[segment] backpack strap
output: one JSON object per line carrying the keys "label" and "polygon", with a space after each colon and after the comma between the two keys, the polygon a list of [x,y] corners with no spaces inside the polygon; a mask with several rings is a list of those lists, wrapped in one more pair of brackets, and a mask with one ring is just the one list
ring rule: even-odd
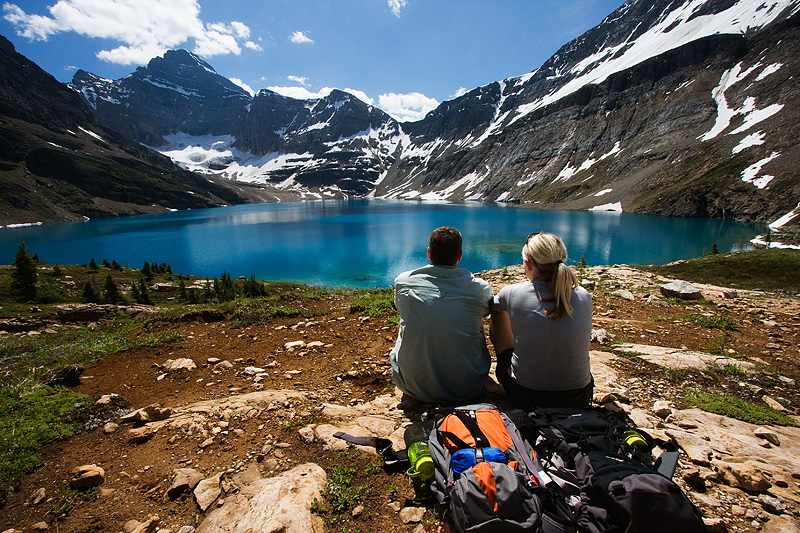
{"label": "backpack strap", "polygon": [[523,463],[537,485],[544,487],[552,486],[554,482],[541,465],[535,451],[533,456],[528,456],[527,448],[520,438],[517,429],[510,420],[504,418],[505,425],[514,445],[519,453]]}
{"label": "backpack strap", "polygon": [[461,421],[470,433],[475,441],[475,448],[482,448],[490,446],[489,440],[481,430],[477,422],[475,411],[471,410],[466,412],[461,410],[454,410],[453,414]]}
{"label": "backpack strap", "polygon": [[333,436],[354,444],[362,446],[373,446],[380,453],[383,458],[383,465],[387,472],[399,472],[407,470],[410,464],[406,450],[394,451],[392,440],[373,436],[363,437],[350,435],[344,432],[335,432]]}

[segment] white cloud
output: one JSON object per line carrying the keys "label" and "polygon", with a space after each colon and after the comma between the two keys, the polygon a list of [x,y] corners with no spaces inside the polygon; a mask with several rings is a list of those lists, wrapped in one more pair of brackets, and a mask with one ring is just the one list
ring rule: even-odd
{"label": "white cloud", "polygon": [[241,54],[241,49],[233,35],[221,33],[213,30],[207,32],[196,40],[196,45],[193,51],[197,54],[202,56],[209,57],[217,55],[222,55],[230,53],[237,55]]}
{"label": "white cloud", "polygon": [[345,88],[344,91],[351,94],[355,96],[360,100],[368,104],[369,105],[373,105],[374,99],[369,97],[367,94],[362,91],[348,88]]}
{"label": "white cloud", "polygon": [[263,50],[262,46],[252,41],[246,41],[244,44],[245,47],[252,50],[257,51],[263,51]]}
{"label": "white cloud", "polygon": [[[59,0],[48,8],[49,16],[29,14],[15,4],[7,3],[3,5],[4,19],[15,26],[17,34],[33,40],[46,40],[53,34],[73,32],[86,36],[115,41],[120,45],[115,48],[100,50],[96,54],[99,59],[121,64],[142,64],[172,48],[177,48],[193,38],[195,42],[194,52],[207,57],[220,54],[241,53],[240,43],[250,38],[250,28],[240,21],[205,23],[200,17],[200,7],[197,0]],[[251,49],[256,49],[251,45],[243,44]]]}
{"label": "white cloud", "polygon": [[308,86],[308,78],[306,77],[300,76],[290,75],[286,77],[288,80],[293,82],[298,83],[303,86]]}
{"label": "white cloud", "polygon": [[230,78],[230,81],[246,90],[251,96],[255,96],[255,91],[247,84],[240,79],[238,78]]}
{"label": "white cloud", "polygon": [[417,92],[405,94],[399,94],[391,93],[383,94],[378,97],[379,104],[378,105],[381,109],[400,122],[407,122],[421,120],[430,111],[434,109],[439,105],[438,101],[434,99]]}
{"label": "white cloud", "polygon": [[287,97],[298,99],[315,99],[322,98],[330,94],[336,88],[325,87],[316,92],[312,92],[304,87],[295,87],[271,86],[266,88]]}
{"label": "white cloud", "polygon": [[450,98],[457,98],[466,94],[469,90],[463,87],[459,87],[454,94],[450,95]]}
{"label": "white cloud", "polygon": [[401,14],[401,9],[407,5],[407,0],[388,0],[388,5],[390,9],[395,16],[399,18]]}
{"label": "white cloud", "polygon": [[314,42],[311,38],[307,36],[305,32],[301,31],[295,31],[290,37],[290,41],[296,44],[308,43],[312,43]]}

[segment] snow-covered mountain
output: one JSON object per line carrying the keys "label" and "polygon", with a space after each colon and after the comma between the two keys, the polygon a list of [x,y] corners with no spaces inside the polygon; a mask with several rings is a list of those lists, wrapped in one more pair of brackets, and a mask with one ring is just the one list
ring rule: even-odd
{"label": "snow-covered mountain", "polygon": [[80,71],[70,85],[84,95],[100,121],[129,137],[154,148],[192,170],[306,196],[371,196],[387,198],[526,202],[543,208],[623,210],[682,216],[711,216],[773,222],[796,209],[800,200],[800,174],[795,163],[800,155],[796,133],[800,35],[800,0],[630,0],[589,32],[567,44],[534,72],[489,84],[441,105],[419,122],[400,124],[381,111],[339,90],[320,100],[295,100],[264,90],[252,98],[187,51],[170,52],[119,81],[102,80]]}

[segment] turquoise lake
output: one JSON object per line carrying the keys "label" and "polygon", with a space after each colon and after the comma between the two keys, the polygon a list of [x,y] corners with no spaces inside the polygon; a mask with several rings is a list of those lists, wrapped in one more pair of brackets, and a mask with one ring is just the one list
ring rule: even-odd
{"label": "turquoise lake", "polygon": [[475,272],[520,263],[520,252],[525,236],[534,231],[546,231],[561,235],[567,246],[571,266],[583,255],[589,265],[631,264],[659,264],[700,256],[715,243],[721,253],[752,248],[748,241],[767,230],[765,225],[708,219],[686,219],[607,212],[571,211],[544,211],[493,204],[461,204],[394,202],[371,200],[322,201],[248,205],[86,221],[0,229],[0,263],[12,264],[20,239],[43,263],[88,264],[90,259],[115,261],[133,268],[141,268],[144,262],[169,264],[174,272],[217,278],[227,271],[233,278],[244,276],[267,280],[283,280],[336,287],[389,287],[398,273],[426,264],[427,238],[434,228],[447,225],[461,230],[464,240],[464,259],[460,265]]}

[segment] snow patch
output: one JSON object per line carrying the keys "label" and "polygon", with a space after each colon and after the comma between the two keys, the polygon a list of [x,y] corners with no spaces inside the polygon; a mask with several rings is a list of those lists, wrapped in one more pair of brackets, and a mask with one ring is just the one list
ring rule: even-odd
{"label": "snow patch", "polygon": [[652,28],[633,41],[602,49],[575,65],[569,73],[577,75],[558,89],[535,101],[519,107],[512,123],[538,109],[561,99],[587,85],[601,83],[614,74],[628,69],[646,60],[682,46],[697,39],[717,34],[745,34],[750,30],[764,26],[776,19],[787,7],[796,12],[798,8],[794,0],[740,1],[720,13],[693,17],[694,13],[705,4],[707,0],[690,0],[677,9],[668,10]]}
{"label": "snow patch", "polygon": [[102,137],[95,133],[91,131],[79,126],[78,130],[79,129],[83,132],[98,140],[103,141],[105,140]]}
{"label": "snow patch", "polygon": [[747,148],[764,144],[764,140],[765,134],[761,131],[748,135],[741,140],[737,146],[732,149],[732,154],[736,154],[741,152]]}
{"label": "snow patch", "polygon": [[747,183],[751,183],[759,189],[764,189],[775,176],[765,175],[758,177],[762,167],[780,155],[780,152],[773,152],[771,155],[759,161],[748,167],[741,173],[741,180]]}
{"label": "snow patch", "polygon": [[606,211],[617,212],[621,213],[623,210],[620,201],[615,203],[603,204],[590,208],[589,211]]}
{"label": "snow patch", "polygon": [[738,115],[744,115],[743,124],[730,133],[731,135],[745,132],[753,126],[777,113],[783,109],[784,104],[773,104],[761,110],[756,107],[755,98],[751,97],[747,98],[739,109],[733,109],[728,105],[725,95],[726,90],[745,78],[762,65],[757,64],[742,72],[742,64],[740,63],[722,74],[720,82],[716,88],[712,90],[712,96],[717,104],[717,116],[714,126],[706,133],[697,138],[703,141],[711,140],[728,128],[733,118]]}
{"label": "snow patch", "polygon": [[774,63],[764,68],[764,69],[758,76],[755,81],[760,81],[762,80],[771,74],[778,71],[783,65],[782,63]]}
{"label": "snow patch", "polygon": [[597,197],[602,196],[609,193],[613,191],[613,189],[605,189],[594,194],[593,196]]}
{"label": "snow patch", "polygon": [[772,230],[778,229],[782,227],[789,222],[795,218],[800,214],[800,202],[795,209],[784,215],[768,225]]}

